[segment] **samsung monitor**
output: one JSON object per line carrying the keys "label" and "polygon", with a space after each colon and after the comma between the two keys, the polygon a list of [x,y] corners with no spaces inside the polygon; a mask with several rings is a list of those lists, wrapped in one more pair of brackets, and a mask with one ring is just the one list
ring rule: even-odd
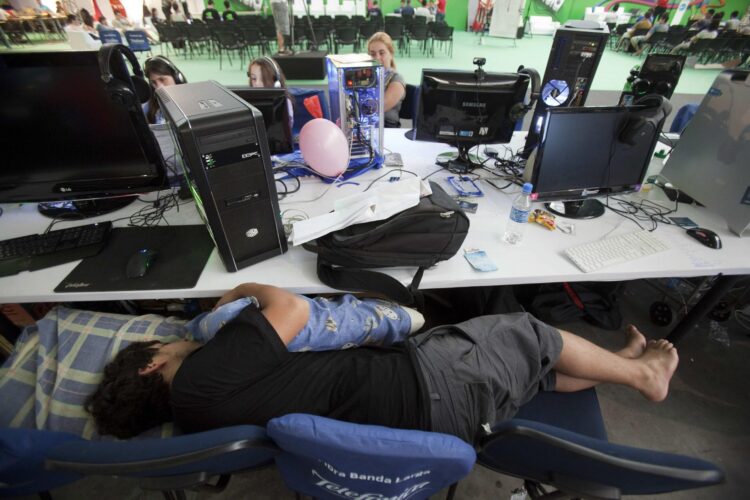
{"label": "samsung monitor", "polygon": [[246,102],[257,108],[263,116],[270,153],[272,155],[289,153],[293,152],[292,123],[293,115],[290,115],[291,102],[288,97],[286,90],[282,88],[229,87],[229,89]]}
{"label": "samsung monitor", "polygon": [[473,71],[443,70],[424,69],[422,75],[418,108],[415,118],[415,132],[413,137],[417,140],[444,142],[458,147],[458,158],[450,165],[458,171],[468,171],[475,165],[469,157],[468,152],[471,147],[483,143],[510,143],[518,119],[522,119],[525,110],[523,103],[529,84],[529,76],[525,74],[509,73],[485,73],[480,69]]}
{"label": "samsung monitor", "polygon": [[57,217],[71,216],[77,218],[96,215],[119,208],[134,200],[133,194],[156,190],[164,185],[164,169],[161,157],[141,110],[130,110],[112,101],[101,78],[96,52],[8,52],[0,54],[0,119],[4,130],[0,137],[0,149],[4,156],[0,173],[0,203],[19,202],[59,202],[39,205],[43,214]]}
{"label": "samsung monitor", "polygon": [[561,216],[575,218],[594,218],[604,213],[604,206],[593,198],[638,191],[651,159],[664,119],[661,115],[653,120],[646,106],[618,107],[580,107],[550,108],[546,111],[538,147],[529,159],[524,173],[525,181],[533,183],[532,200],[548,202],[562,201],[566,203],[548,205],[551,211]]}

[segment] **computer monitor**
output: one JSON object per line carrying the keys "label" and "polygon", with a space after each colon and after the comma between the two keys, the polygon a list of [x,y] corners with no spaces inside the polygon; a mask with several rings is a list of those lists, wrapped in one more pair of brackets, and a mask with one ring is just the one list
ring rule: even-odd
{"label": "computer monitor", "polygon": [[574,218],[591,218],[600,216],[604,211],[604,206],[592,198],[638,191],[651,159],[664,120],[663,116],[650,120],[646,117],[654,112],[644,106],[618,107],[582,107],[550,108],[546,111],[538,147],[529,159],[524,174],[525,181],[533,183],[532,200],[545,202],[564,201],[563,206],[548,205],[551,211],[562,216]]}
{"label": "computer monitor", "polygon": [[0,143],[3,159],[0,171],[0,203],[21,202],[66,202],[40,205],[40,212],[50,216],[79,218],[96,215],[119,208],[132,201],[134,193],[142,193],[159,189],[164,184],[164,169],[161,157],[141,110],[129,110],[112,101],[101,78],[96,52],[7,52],[0,55],[0,121],[3,125]]}
{"label": "computer monitor", "polygon": [[270,153],[272,155],[289,153],[293,152],[292,127],[292,120],[289,113],[289,102],[286,90],[282,88],[229,87],[229,89],[246,102],[257,108],[263,116]]}
{"label": "computer monitor", "polygon": [[510,143],[518,119],[522,119],[525,112],[523,101],[529,85],[529,76],[525,74],[509,73],[485,73],[480,69],[472,71],[424,69],[422,75],[418,108],[415,118],[415,139],[448,143],[458,148],[458,158],[449,165],[452,169],[467,171],[478,165],[469,158],[468,150],[479,143]]}

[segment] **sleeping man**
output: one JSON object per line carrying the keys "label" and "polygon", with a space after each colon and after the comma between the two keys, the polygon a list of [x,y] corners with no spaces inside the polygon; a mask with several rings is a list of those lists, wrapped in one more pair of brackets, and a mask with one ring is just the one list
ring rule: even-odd
{"label": "sleeping man", "polygon": [[[350,422],[443,432],[474,442],[483,424],[508,419],[540,390],[577,391],[605,382],[630,386],[651,401],[663,401],[679,359],[675,347],[665,340],[648,342],[634,326],[628,330],[626,347],[614,354],[570,333],[555,329],[524,313],[478,317],[456,325],[436,327],[393,346],[365,346],[335,351],[290,352],[287,347],[315,321],[315,307],[310,300],[272,286],[248,283],[237,287],[219,299],[218,307],[246,297],[256,298],[232,316],[205,345],[194,341],[132,343],[107,364],[102,382],[86,404],[101,434],[112,434],[123,439],[172,419],[184,433],[240,424],[264,425],[272,418],[291,413],[315,414]],[[402,324],[405,335],[413,327],[411,318]],[[319,327],[312,335],[331,335],[328,329]]]}

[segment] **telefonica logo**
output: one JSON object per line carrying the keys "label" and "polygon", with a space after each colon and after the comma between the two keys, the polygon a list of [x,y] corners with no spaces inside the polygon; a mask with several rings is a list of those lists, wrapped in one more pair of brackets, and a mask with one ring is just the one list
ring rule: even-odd
{"label": "telefonica logo", "polygon": [[408,487],[400,493],[394,496],[385,496],[379,493],[360,493],[345,486],[334,483],[324,478],[316,471],[312,469],[312,473],[316,481],[316,485],[324,489],[329,493],[344,498],[354,500],[406,500],[416,494],[428,485],[429,481],[418,483]]}
{"label": "telefonica logo", "polygon": [[90,283],[80,282],[74,282],[72,283],[66,284],[64,288],[85,288],[91,286],[91,284]]}
{"label": "telefonica logo", "polygon": [[473,102],[470,101],[466,102],[462,102],[462,106],[464,107],[475,108],[486,108],[487,104],[488,103],[480,102]]}

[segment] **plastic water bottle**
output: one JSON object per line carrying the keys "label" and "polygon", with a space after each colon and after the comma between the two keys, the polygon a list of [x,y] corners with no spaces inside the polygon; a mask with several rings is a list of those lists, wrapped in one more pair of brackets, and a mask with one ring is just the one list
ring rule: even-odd
{"label": "plastic water bottle", "polygon": [[531,206],[531,202],[530,195],[533,187],[531,183],[524,183],[522,191],[514,201],[510,213],[506,229],[504,235],[504,240],[511,244],[516,244],[522,241],[525,228],[527,224]]}

